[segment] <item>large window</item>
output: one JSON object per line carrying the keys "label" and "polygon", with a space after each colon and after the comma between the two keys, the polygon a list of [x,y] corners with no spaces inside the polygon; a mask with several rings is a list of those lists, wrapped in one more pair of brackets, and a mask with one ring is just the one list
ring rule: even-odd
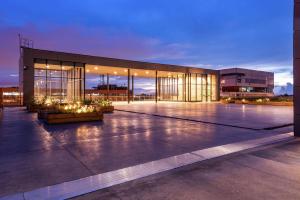
{"label": "large window", "polygon": [[34,78],[34,96],[38,99],[42,99],[48,97],[55,101],[62,102],[69,102],[81,100],[83,99],[84,91],[84,66],[82,63],[62,62],[57,61],[45,60],[36,59],[34,65],[35,69]]}
{"label": "large window", "polygon": [[195,74],[183,74],[175,76],[163,77],[158,77],[158,95],[160,100],[186,101],[204,101],[204,102],[217,100],[217,76],[210,74],[199,74],[193,73]]}

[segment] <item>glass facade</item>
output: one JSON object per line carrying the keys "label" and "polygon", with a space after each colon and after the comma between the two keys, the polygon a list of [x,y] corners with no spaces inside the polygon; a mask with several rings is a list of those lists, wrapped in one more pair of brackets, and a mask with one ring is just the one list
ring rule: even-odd
{"label": "glass facade", "polygon": [[42,99],[46,97],[50,97],[53,101],[62,102],[71,102],[75,101],[82,100],[84,96],[84,77],[85,75],[84,64],[80,63],[66,62],[53,61],[49,60],[44,60],[36,59],[34,65],[34,97],[38,99]]}
{"label": "glass facade", "polygon": [[216,75],[210,74],[202,74],[195,73],[191,74],[181,74],[174,76],[162,77],[158,77],[158,100],[175,101],[203,102],[216,101],[217,99],[217,79]]}
{"label": "glass facade", "polygon": [[[94,67],[95,71],[91,71],[91,67],[86,69],[85,65],[82,63],[58,61],[49,60],[35,59],[34,68],[34,97],[37,99],[50,98],[54,101],[64,103],[72,102],[82,100],[85,98],[85,72],[90,73],[98,73],[97,69],[101,71],[101,67]],[[187,73],[158,71],[157,80],[157,101],[172,101],[195,102],[203,102],[216,101],[218,96],[217,93],[217,75],[212,74],[192,73]],[[106,92],[106,96],[112,93],[111,88],[107,89],[107,85],[112,84],[107,82],[104,90],[99,89],[100,92]],[[144,73],[148,76],[151,72],[145,70],[140,70],[139,74],[143,75]],[[133,77],[139,75],[136,71],[130,80],[129,85],[134,84]],[[122,93],[123,97],[128,98],[128,89],[126,86],[126,91]],[[152,78],[155,78],[155,71],[153,71]],[[129,90],[133,90],[134,86],[130,86]],[[92,94],[93,90],[89,89],[88,91]],[[129,92],[130,96],[134,96],[133,93]],[[119,73],[116,71],[114,75]],[[112,68],[111,70],[117,70]],[[124,71],[123,67],[121,70]]]}

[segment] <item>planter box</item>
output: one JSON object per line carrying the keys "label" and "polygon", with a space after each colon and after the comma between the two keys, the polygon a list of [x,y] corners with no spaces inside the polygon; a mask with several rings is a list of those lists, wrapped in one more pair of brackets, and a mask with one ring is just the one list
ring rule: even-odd
{"label": "planter box", "polygon": [[40,115],[41,118],[45,120],[46,123],[51,124],[71,123],[80,122],[96,121],[100,121],[103,120],[103,116],[102,112],[93,112],[91,113],[50,113],[45,113]]}
{"label": "planter box", "polygon": [[101,107],[101,111],[104,113],[112,113],[114,110],[114,106],[103,106],[105,107]]}
{"label": "planter box", "polygon": [[42,119],[41,120],[45,119],[48,114],[50,114],[50,112],[48,111],[43,110],[39,110],[37,113],[38,115],[38,119]]}
{"label": "planter box", "polygon": [[41,108],[41,106],[32,105],[28,105],[27,107],[27,111],[30,112],[38,112]]}
{"label": "planter box", "polygon": [[228,104],[234,104],[235,102],[235,100],[231,100],[227,101],[225,100],[221,100],[221,103]]}

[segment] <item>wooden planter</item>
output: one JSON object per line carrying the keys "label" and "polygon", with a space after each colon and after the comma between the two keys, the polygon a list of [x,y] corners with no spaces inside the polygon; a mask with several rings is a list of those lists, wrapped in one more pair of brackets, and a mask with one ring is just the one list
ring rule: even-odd
{"label": "wooden planter", "polygon": [[27,107],[27,111],[30,112],[38,112],[41,108],[41,106],[35,105],[28,105]]}
{"label": "wooden planter", "polygon": [[40,110],[36,113],[38,114],[38,119],[41,119],[42,120],[46,118],[47,114],[51,113],[50,112],[45,110]]}
{"label": "wooden planter", "polygon": [[73,123],[77,122],[100,121],[104,120],[103,119],[103,114],[100,112],[93,112],[91,113],[44,113],[40,115],[41,119],[43,119],[46,123],[51,124]]}
{"label": "wooden planter", "polygon": [[114,106],[101,106],[101,111],[104,113],[112,113],[114,110]]}

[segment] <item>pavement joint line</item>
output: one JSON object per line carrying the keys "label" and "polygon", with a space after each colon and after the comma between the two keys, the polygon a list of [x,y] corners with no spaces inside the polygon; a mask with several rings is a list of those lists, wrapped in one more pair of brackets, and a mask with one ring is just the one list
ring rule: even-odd
{"label": "pavement joint line", "polygon": [[132,113],[139,114],[147,115],[152,116],[166,118],[181,120],[187,121],[196,122],[207,124],[223,126],[231,127],[236,128],[251,130],[257,131],[262,130],[274,130],[280,128],[288,127],[289,126],[293,126],[293,123],[287,124],[271,127],[259,128],[255,128],[240,126],[228,124],[212,122],[200,120],[184,118],[180,117],[177,117],[165,115],[156,114],[152,113],[148,113],[136,111],[125,110],[119,109],[115,109],[116,111]]}
{"label": "pavement joint line", "polygon": [[[92,175],[96,174],[86,166],[81,160],[76,157],[77,156],[73,154],[68,148],[63,145],[61,145],[62,149],[63,149],[72,157],[80,163],[83,167],[84,168]],[[61,144],[59,140],[53,135],[52,137],[53,137],[55,141],[56,141],[60,144]]]}
{"label": "pavement joint line", "polygon": [[285,141],[294,138],[292,132],[288,133],[270,136],[262,138],[227,144],[182,154],[133,166],[128,167],[83,178],[50,186],[35,189],[31,191],[14,194],[0,198],[0,200],[39,200],[44,199],[51,200],[72,198],[99,190],[135,180],[168,171],[178,168],[201,162],[202,161],[220,157],[223,156],[228,155],[263,146]]}

